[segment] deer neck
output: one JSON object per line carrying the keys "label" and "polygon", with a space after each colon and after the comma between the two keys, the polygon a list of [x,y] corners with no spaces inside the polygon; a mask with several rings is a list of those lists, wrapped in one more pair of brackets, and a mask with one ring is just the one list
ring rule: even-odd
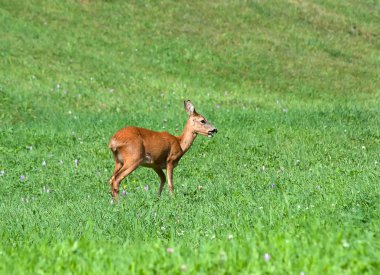
{"label": "deer neck", "polygon": [[185,126],[185,127],[182,133],[178,138],[181,148],[184,153],[190,148],[197,135],[193,130],[193,126],[192,128],[191,123],[190,119],[189,119]]}

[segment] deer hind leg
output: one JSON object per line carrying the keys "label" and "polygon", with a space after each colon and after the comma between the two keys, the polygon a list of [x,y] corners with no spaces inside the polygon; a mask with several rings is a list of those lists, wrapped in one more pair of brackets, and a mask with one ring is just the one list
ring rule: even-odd
{"label": "deer hind leg", "polygon": [[160,184],[159,190],[158,192],[158,196],[160,196],[162,192],[164,185],[166,181],[166,178],[164,172],[159,168],[154,168],[154,170],[158,175],[159,176],[161,181]]}
{"label": "deer hind leg", "polygon": [[118,156],[120,156],[117,148],[115,151],[113,149],[112,152],[114,157],[115,163],[115,168],[113,173],[110,179],[110,185],[112,186],[113,183],[117,174],[123,165],[123,159]]}
{"label": "deer hind leg", "polygon": [[133,156],[128,156],[127,152],[121,148],[119,150],[119,154],[120,154],[123,160],[123,164],[114,177],[114,179],[111,186],[111,191],[112,197],[118,197],[119,191],[120,182],[131,173],[136,169],[139,167],[143,160],[140,156],[135,157]]}

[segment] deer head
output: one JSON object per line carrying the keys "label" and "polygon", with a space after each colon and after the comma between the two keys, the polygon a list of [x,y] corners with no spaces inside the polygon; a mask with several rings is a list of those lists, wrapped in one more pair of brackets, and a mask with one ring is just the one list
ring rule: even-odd
{"label": "deer head", "polygon": [[185,110],[189,116],[189,121],[192,128],[193,133],[198,134],[200,134],[204,136],[213,137],[214,134],[217,133],[217,129],[203,116],[195,111],[195,107],[194,106],[191,102],[190,100],[186,100],[185,102],[184,100],[184,106]]}

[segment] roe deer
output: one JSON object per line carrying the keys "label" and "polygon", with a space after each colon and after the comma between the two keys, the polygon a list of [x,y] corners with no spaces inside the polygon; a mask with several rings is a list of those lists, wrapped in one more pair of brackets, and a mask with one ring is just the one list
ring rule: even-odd
{"label": "roe deer", "polygon": [[177,137],[165,132],[157,132],[142,128],[134,127],[127,127],[120,130],[114,134],[109,143],[109,147],[113,154],[115,162],[115,167],[114,172],[110,180],[111,193],[113,198],[118,198],[120,182],[137,168],[141,166],[152,168],[158,175],[161,181],[158,192],[160,196],[166,180],[163,169],[167,169],[168,184],[168,188],[171,194],[173,193],[173,170],[177,165],[182,156],[187,152],[198,134],[210,137],[217,133],[217,129],[204,117],[196,112],[193,104],[188,100],[183,103],[189,118],[181,135]]}

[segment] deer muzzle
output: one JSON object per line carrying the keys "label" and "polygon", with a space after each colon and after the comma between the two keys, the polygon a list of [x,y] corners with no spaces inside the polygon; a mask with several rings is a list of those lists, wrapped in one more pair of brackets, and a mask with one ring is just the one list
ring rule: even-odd
{"label": "deer muzzle", "polygon": [[215,128],[212,130],[208,131],[208,136],[209,138],[213,137],[213,135],[217,133],[218,130]]}

